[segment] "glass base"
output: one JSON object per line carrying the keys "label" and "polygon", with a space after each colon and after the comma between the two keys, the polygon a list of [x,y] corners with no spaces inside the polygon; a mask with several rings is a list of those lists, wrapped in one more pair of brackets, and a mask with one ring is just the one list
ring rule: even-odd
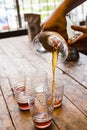
{"label": "glass base", "polygon": [[51,119],[50,121],[42,123],[34,122],[35,127],[40,128],[46,128],[50,126],[51,124]]}

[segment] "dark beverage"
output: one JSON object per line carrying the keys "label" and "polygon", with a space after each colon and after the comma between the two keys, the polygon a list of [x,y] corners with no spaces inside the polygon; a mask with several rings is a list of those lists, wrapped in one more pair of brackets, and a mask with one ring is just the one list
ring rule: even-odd
{"label": "dark beverage", "polygon": [[20,109],[23,110],[28,110],[29,108],[29,106],[27,102],[23,103],[17,102]]}
{"label": "dark beverage", "polygon": [[40,123],[36,122],[34,122],[35,126],[35,127],[40,128],[46,128],[50,126],[51,124],[51,120],[49,121]]}
{"label": "dark beverage", "polygon": [[56,108],[62,105],[62,100],[56,100],[54,103],[54,108]]}
{"label": "dark beverage", "polygon": [[51,115],[47,115],[49,114],[47,113],[43,112],[45,113],[39,114],[33,117],[33,120],[35,127],[40,128],[46,128],[50,126],[51,124],[51,117],[52,119]]}

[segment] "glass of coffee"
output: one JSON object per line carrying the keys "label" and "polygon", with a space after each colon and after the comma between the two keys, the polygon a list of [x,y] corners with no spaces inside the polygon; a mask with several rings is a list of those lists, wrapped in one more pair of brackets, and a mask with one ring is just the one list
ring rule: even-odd
{"label": "glass of coffee", "polygon": [[63,97],[64,93],[64,83],[62,78],[64,77],[60,77],[56,76],[55,78],[54,87],[54,97],[53,95],[54,103],[54,108],[60,107],[62,104]]}
{"label": "glass of coffee", "polygon": [[26,80],[22,81],[20,81],[16,83],[15,82],[14,89],[13,87],[15,97],[19,107],[21,110],[29,110],[28,98],[29,94],[29,86],[27,86],[26,82],[29,82]]}
{"label": "glass of coffee", "polygon": [[64,86],[61,85],[60,87],[58,84],[55,84],[55,90],[54,94],[55,92],[54,99],[54,108],[60,107],[62,104],[63,94]]}
{"label": "glass of coffee", "polygon": [[51,90],[48,90],[49,86],[48,88],[47,73],[43,72],[36,72],[32,75],[34,76],[30,76],[33,78],[31,78],[32,80],[30,81],[31,83],[32,92],[30,93],[29,100],[30,111],[31,113],[32,119],[34,123],[35,127],[40,128],[46,128],[51,125],[52,115],[54,106],[53,105],[53,98],[51,88],[49,89]]}
{"label": "glass of coffee", "polygon": [[53,78],[49,77],[48,81],[49,85],[49,89],[50,88],[52,87],[52,91],[53,99],[54,108],[57,108],[61,106],[62,104],[64,92],[64,85],[63,76],[62,76],[58,73],[57,72],[53,81]]}

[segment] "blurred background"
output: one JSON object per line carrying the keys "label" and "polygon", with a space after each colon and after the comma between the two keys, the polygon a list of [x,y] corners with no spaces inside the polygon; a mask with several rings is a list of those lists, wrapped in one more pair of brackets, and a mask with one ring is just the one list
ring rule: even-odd
{"label": "blurred background", "polygon": [[[54,10],[60,3],[63,0],[0,0],[0,33],[1,33],[0,37],[1,39],[4,35],[4,33],[7,34],[10,32],[12,32],[16,31],[16,34],[19,29],[21,33],[21,30],[26,30],[27,26],[26,27],[26,22],[24,16],[26,14],[31,13],[35,13],[40,14],[41,20],[41,22],[47,18]],[[86,22],[84,21],[87,21],[87,1],[83,3],[83,4],[76,8],[68,14],[69,17],[73,24],[78,25],[85,25]],[[27,31],[23,32],[26,33],[26,32]]]}

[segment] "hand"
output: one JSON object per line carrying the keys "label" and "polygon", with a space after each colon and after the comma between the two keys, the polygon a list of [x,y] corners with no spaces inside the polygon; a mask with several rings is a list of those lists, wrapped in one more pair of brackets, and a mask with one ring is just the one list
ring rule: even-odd
{"label": "hand", "polygon": [[83,26],[71,26],[71,28],[75,30],[76,31],[78,31],[82,33],[80,34],[76,37],[76,38],[71,41],[68,42],[68,45],[74,47],[75,47],[79,50],[87,50],[87,27]]}
{"label": "hand", "polygon": [[[66,27],[67,27],[67,22],[66,22],[66,19],[64,15],[62,15],[62,13],[57,13],[57,17],[56,14],[54,13],[44,23],[42,23],[41,28],[42,28],[42,31],[54,31],[60,33],[64,37],[65,40],[67,40],[68,39],[68,35],[67,35],[67,28]],[[59,12],[60,12],[60,9]],[[58,10],[57,10],[58,11]]]}

